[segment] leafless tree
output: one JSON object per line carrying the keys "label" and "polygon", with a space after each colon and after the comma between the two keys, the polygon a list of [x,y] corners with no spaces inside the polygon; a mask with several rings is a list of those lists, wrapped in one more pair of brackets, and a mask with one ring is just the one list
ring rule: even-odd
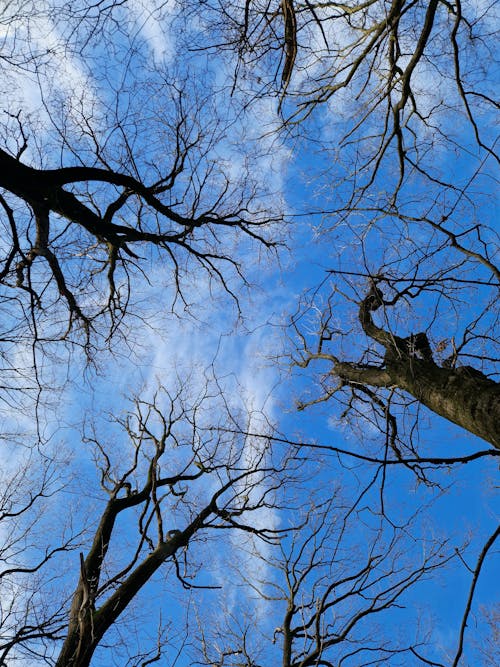
{"label": "leafless tree", "polygon": [[[159,163],[143,165],[147,174],[142,175],[136,159],[125,158],[121,165],[119,155],[113,155],[114,165],[107,163],[98,146],[90,165],[63,166],[53,169],[36,168],[21,161],[26,144],[14,155],[1,151],[1,188],[16,199],[1,197],[6,238],[10,240],[10,248],[6,255],[1,277],[7,290],[24,290],[34,314],[40,309],[53,308],[61,298],[69,312],[68,332],[77,321],[89,336],[93,321],[103,314],[109,314],[112,332],[118,317],[125,313],[130,297],[130,286],[143,261],[134,248],[155,247],[170,260],[174,287],[173,299],[183,299],[181,283],[188,257],[231,290],[230,284],[221,267],[224,263],[241,275],[239,260],[231,255],[229,237],[237,231],[270,246],[274,243],[266,239],[265,228],[271,218],[253,209],[249,191],[236,195],[235,186],[220,170],[217,164],[199,165],[213,146],[214,137],[207,138],[211,130],[198,126],[197,110],[184,100],[180,91],[177,100],[170,102],[176,111],[172,123],[166,122],[161,131],[169,145],[164,167]],[[81,264],[76,274],[68,268],[76,256]],[[80,301],[88,301],[92,294],[96,304],[87,308]],[[133,154],[124,136],[124,151]],[[210,200],[204,198],[206,189],[211,189]],[[200,166],[190,170],[189,163]],[[102,298],[107,285],[108,297]]]}
{"label": "leafless tree", "polygon": [[[2,595],[1,656],[4,664],[42,663],[64,666],[91,665],[94,654],[109,664],[146,665],[160,660],[181,658],[191,664],[256,667],[273,661],[284,666],[385,664],[410,659],[417,664],[445,665],[434,647],[429,622],[421,622],[417,607],[410,613],[418,586],[461,557],[461,545],[419,529],[422,507],[387,508],[376,482],[378,472],[355,492],[346,484],[352,473],[338,469],[335,485],[318,471],[327,469],[324,450],[313,465],[307,447],[250,432],[244,425],[244,416],[213,409],[215,393],[207,387],[194,396],[185,382],[176,393],[160,389],[151,399],[137,398],[130,410],[112,418],[114,429],[101,437],[91,425],[78,448],[94,454],[95,474],[81,462],[80,480],[61,488],[47,471],[41,478],[40,491],[31,493],[32,481],[15,474],[16,493],[7,485],[1,525],[13,525],[2,558],[6,565],[0,577]],[[475,568],[457,655],[459,660],[477,579],[497,535],[492,535]],[[36,527],[42,517],[32,508],[56,492],[58,501],[46,519],[53,528]],[[69,537],[51,549],[44,546],[57,540],[56,524],[66,524]],[[25,524],[11,523],[16,516],[26,516]],[[232,600],[228,613],[224,614],[224,600]],[[307,486],[312,475],[316,481],[314,490]]]}
{"label": "leafless tree", "polygon": [[47,456],[37,456],[37,450],[25,447],[19,454],[19,446],[10,450],[10,461],[7,455],[7,447],[3,447],[4,461],[0,483],[0,532],[1,536],[0,559],[0,665],[12,664],[6,660],[15,659],[18,645],[39,647],[24,653],[25,658],[38,656],[46,640],[56,640],[60,638],[65,621],[65,608],[53,593],[54,584],[57,579],[57,564],[62,555],[73,553],[81,544],[81,533],[72,526],[69,515],[60,520],[54,507],[55,500],[64,488],[66,482],[53,461]]}
{"label": "leafless tree", "polygon": [[[163,303],[160,310],[191,311],[194,276],[205,279],[214,290],[224,289],[233,301],[236,317],[249,272],[243,261],[244,254],[264,252],[279,245],[281,210],[263,205],[271,192],[253,172],[251,155],[241,159],[238,167],[227,135],[235,121],[228,99],[222,106],[214,98],[208,81],[197,81],[187,64],[156,61],[150,45],[137,46],[139,27],[131,3],[55,3],[14,2],[2,10],[4,52],[0,65],[4,73],[0,131],[0,217],[3,238],[0,263],[1,353],[6,374],[13,376],[10,388],[29,390],[43,384],[39,355],[56,355],[63,340],[67,347],[83,347],[90,360],[118,334],[127,347],[146,325],[155,326],[159,309],[131,306],[144,300],[144,290]],[[11,359],[21,348],[27,360],[24,369]]]}
{"label": "leafless tree", "polygon": [[[456,350],[447,358],[438,363],[425,332],[412,333],[403,338],[391,329],[387,314],[383,326],[374,324],[374,313],[383,307],[386,312],[405,295],[398,293],[390,300],[384,300],[384,294],[373,279],[371,290],[360,302],[358,314],[360,326],[370,343],[378,345],[379,349],[368,348],[357,362],[346,361],[336,356],[329,348],[336,332],[330,327],[334,316],[329,306],[324,312],[316,349],[308,351],[305,336],[300,336],[305,347],[300,364],[307,367],[313,360],[322,360],[333,364],[329,372],[338,378],[337,382],[325,378],[325,393],[315,400],[328,400],[337,392],[349,391],[354,399],[361,396],[372,402],[385,422],[383,429],[387,432],[393,455],[401,457],[401,452],[398,448],[399,438],[396,421],[390,412],[391,406],[403,402],[405,393],[442,417],[461,426],[499,449],[500,405],[500,385],[485,374],[471,366],[456,366]],[[385,396],[376,395],[376,388],[385,389]],[[438,353],[443,351],[449,341],[445,341]]]}
{"label": "leafless tree", "polygon": [[[405,598],[418,584],[432,576],[432,572],[450,562],[456,555],[443,540],[415,539],[412,535],[412,519],[394,530],[365,506],[348,506],[337,491],[328,500],[305,511],[299,530],[292,530],[269,555],[253,551],[253,557],[261,564],[256,567],[257,576],[243,577],[261,611],[248,616],[246,627],[241,626],[241,619],[228,616],[219,629],[212,626],[201,628],[203,657],[198,664],[237,667],[259,667],[270,662],[288,667],[305,667],[309,665],[380,665],[410,661],[414,664],[442,664],[430,661],[425,655],[439,655],[428,644],[430,627],[424,627],[417,608],[411,613],[405,612]],[[263,637],[254,630],[262,627]]]}
{"label": "leafless tree", "polygon": [[[122,442],[107,443],[91,432],[85,442],[94,449],[101,487],[81,489],[83,504],[93,497],[98,498],[98,518],[94,517],[92,529],[81,531],[61,546],[48,551],[34,566],[24,567],[18,564],[28,559],[29,547],[14,536],[7,544],[5,561],[10,564],[3,572],[2,665],[29,656],[64,667],[90,664],[93,654],[111,628],[116,633],[118,620],[154,576],[162,568],[186,589],[213,588],[213,583],[197,583],[199,569],[209,560],[206,550],[220,548],[228,531],[247,533],[266,543],[273,543],[279,538],[280,529],[262,519],[262,511],[277,512],[276,491],[287,477],[282,464],[272,453],[263,437],[252,440],[221,431],[206,419],[214,408],[211,393],[203,390],[198,398],[186,396],[186,387],[172,395],[162,389],[151,400],[137,399],[133,410],[115,420],[122,433]],[[44,588],[34,577],[40,570],[48,580],[58,579],[57,553],[74,547],[79,542],[81,549],[65,560],[67,570],[63,577],[63,591],[74,585],[74,591],[54,608],[40,598]],[[37,517],[27,512],[45,494],[50,481],[43,479],[41,490],[35,494],[26,493],[23,506],[16,510],[16,515],[27,514],[31,522]],[[26,541],[31,532],[31,524],[24,529],[21,539]],[[4,584],[8,579],[12,595],[10,604]],[[2,519],[15,516],[7,507]],[[67,512],[60,505],[59,510],[63,517]],[[46,605],[47,621],[41,614]],[[25,618],[19,610],[24,604]]]}
{"label": "leafless tree", "polygon": [[[22,492],[12,506],[7,492],[2,523],[7,529],[2,606],[1,660],[6,664],[27,659],[58,665],[88,665],[100,649],[118,655],[121,625],[133,616],[133,608],[163,574],[187,589],[213,585],[207,564],[226,534],[248,535],[252,558],[279,573],[270,580],[247,576],[245,584],[261,599],[282,605],[275,633],[258,635],[267,645],[256,653],[253,625],[237,615],[222,634],[202,624],[197,649],[205,664],[257,666],[272,652],[283,665],[386,663],[392,658],[436,665],[416,638],[373,638],[376,617],[394,613],[408,589],[451,557],[435,547],[420,561],[408,547],[408,524],[396,527],[387,500],[387,471],[411,469],[418,481],[433,485],[427,470],[498,455],[499,397],[496,305],[499,275],[491,190],[496,141],[490,126],[496,106],[486,67],[491,54],[491,10],[443,0],[345,3],[179,2],[179,42],[187,43],[193,61],[212,44],[231,65],[234,79],[212,86],[210,66],[205,66],[203,83],[193,86],[188,55],[179,67],[167,67],[158,53],[138,47],[141,36],[124,3],[12,2],[2,13],[0,69],[5,100],[0,151],[0,214],[4,233],[0,271],[2,399],[11,408],[10,392],[42,387],[39,356],[53,353],[52,342],[82,345],[91,359],[100,345],[108,347],[155,319],[158,309],[135,308],[144,288],[176,311],[190,308],[190,284],[199,268],[237,302],[245,274],[239,250],[275,247],[277,240],[269,225],[283,220],[280,209],[249,154],[238,172],[226,137],[240,113],[268,94],[275,99],[285,138],[297,137],[308,149],[305,168],[320,197],[298,213],[316,219],[328,277],[306,297],[293,321],[295,360],[314,381],[300,407],[326,402],[341,423],[349,420],[361,436],[355,452],[339,446],[252,432],[232,417],[221,419],[219,405],[209,427],[202,414],[208,394],[190,400],[183,392],[138,398],[133,412],[115,420],[123,435],[113,442],[91,430],[84,443],[94,448],[99,473],[78,496],[83,501],[95,497],[94,520],[40,546],[31,542],[53,483],[43,467],[31,492],[20,469],[11,483]],[[378,510],[349,512],[363,527],[364,546],[334,529],[335,497],[312,507],[299,530],[280,531],[260,518],[280,507],[280,492],[295,488],[276,449],[283,445],[290,465],[310,464],[317,451],[334,453],[338,463],[329,474],[346,477],[346,459],[358,463],[379,503]],[[428,409],[496,447],[450,452],[446,442],[437,453],[418,429]],[[170,619],[159,614],[151,640],[127,651],[127,664],[139,666],[163,659],[168,649]],[[478,553],[453,662],[460,662],[478,578],[499,534],[495,530]],[[33,85],[39,110],[24,108],[14,94],[21,75]],[[186,630],[173,652],[188,654],[195,642]],[[305,485],[300,503],[283,508],[303,517]],[[59,90],[63,69],[73,88]],[[71,573],[60,578],[56,565],[64,562]],[[157,3],[159,21],[171,3]],[[38,20],[48,29],[37,42]],[[20,368],[20,347],[29,360]]]}
{"label": "leafless tree", "polygon": [[[320,289],[312,290],[304,306],[318,312],[317,339],[307,338],[302,364],[316,359],[333,362],[323,377],[327,386],[321,401],[333,393],[335,375],[340,387],[348,386],[382,412],[390,396],[404,394],[498,447],[499,415],[498,358],[498,233],[491,187],[497,167],[494,84],[487,71],[496,16],[494,8],[437,0],[429,3],[371,0],[364,2],[260,2],[247,0],[230,6],[208,3],[208,14],[219,21],[219,39],[234,64],[235,87],[258,95],[278,95],[286,134],[303,138],[317,164],[316,177],[307,166],[307,184],[320,194],[308,199],[303,214],[318,219],[314,231],[321,241],[327,278]],[[300,312],[295,320],[305,324],[298,336],[307,336],[315,326]],[[353,361],[352,349],[360,355]]]}

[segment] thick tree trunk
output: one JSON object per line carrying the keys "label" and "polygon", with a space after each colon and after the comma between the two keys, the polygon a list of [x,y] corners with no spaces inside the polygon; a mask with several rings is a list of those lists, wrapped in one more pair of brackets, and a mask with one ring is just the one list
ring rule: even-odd
{"label": "thick tree trunk", "polygon": [[385,363],[383,368],[339,361],[334,364],[334,373],[347,382],[379,387],[398,387],[411,395],[418,401],[437,414],[483,439],[500,449],[500,385],[472,367],[443,368],[434,363],[431,349],[425,333],[419,333],[407,338],[402,338],[375,325],[371,314],[384,304],[382,292],[374,284],[370,292],[360,305],[359,318],[364,331],[369,337],[385,348]]}
{"label": "thick tree trunk", "polygon": [[176,550],[182,539],[176,538],[160,544],[127,578],[117,589],[113,595],[96,612],[90,604],[85,609],[85,585],[81,577],[75,596],[67,636],[56,663],[56,667],[89,667],[93,654],[107,630],[114,624],[123,611],[138,592],[158,569]]}
{"label": "thick tree trunk", "polygon": [[432,362],[413,358],[403,358],[389,362],[383,370],[375,367],[361,367],[347,362],[335,364],[335,374],[347,381],[381,387],[397,387],[412,395],[415,399],[440,416],[456,424],[500,449],[500,385],[488,378],[478,371],[469,367],[461,367],[454,369],[441,368]]}
{"label": "thick tree trunk", "polygon": [[[175,531],[175,535],[168,536],[141,562],[121,581],[117,581],[115,590],[99,608],[95,610],[94,603],[95,591],[100,577],[102,564],[109,544],[116,516],[122,509],[138,505],[150,493],[151,479],[141,492],[125,498],[115,498],[109,502],[97,530],[92,547],[85,561],[82,556],[80,579],[73,598],[67,635],[56,663],[56,667],[89,667],[95,650],[106,633],[138,593],[165,561],[174,555],[178,549],[187,546],[190,539],[204,524],[206,520],[217,508],[216,501],[229,487],[231,482],[223,486],[213,497],[211,501],[193,520],[183,531]],[[162,483],[170,482],[169,478],[163,478]]]}
{"label": "thick tree trunk", "polygon": [[500,385],[489,379],[481,373],[470,367],[461,367],[454,369],[441,368],[432,363],[415,359],[392,371],[398,380],[398,385],[434,412],[494,445],[500,449]]}

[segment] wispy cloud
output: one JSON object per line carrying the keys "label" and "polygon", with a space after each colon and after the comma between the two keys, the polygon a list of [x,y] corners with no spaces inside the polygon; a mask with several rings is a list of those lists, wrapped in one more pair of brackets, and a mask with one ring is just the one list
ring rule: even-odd
{"label": "wispy cloud", "polygon": [[[54,101],[61,102],[70,118],[76,108],[84,116],[91,117],[98,102],[98,96],[88,68],[80,58],[68,48],[65,37],[52,19],[42,13],[35,13],[28,22],[22,15],[9,28],[9,32],[2,35],[5,49],[9,51],[14,61],[32,58],[31,62],[25,67],[10,67],[9,72],[9,88],[4,99],[4,104],[13,114],[21,110],[24,118],[28,117],[37,124],[41,132],[52,127],[52,117]],[[28,47],[30,55],[25,54]]]}
{"label": "wispy cloud", "polygon": [[170,20],[175,8],[174,0],[161,1],[155,0],[129,0],[125,7],[133,21],[138,34],[147,44],[156,63],[165,65],[171,61],[175,54],[176,44],[175,35],[170,29]]}

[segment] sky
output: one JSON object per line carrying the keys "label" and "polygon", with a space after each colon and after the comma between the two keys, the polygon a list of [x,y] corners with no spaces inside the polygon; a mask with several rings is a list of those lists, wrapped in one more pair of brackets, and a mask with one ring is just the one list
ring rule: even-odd
{"label": "sky", "polygon": [[[229,285],[239,298],[239,304],[201,269],[188,264],[182,285],[184,301],[176,300],[170,265],[152,253],[146,258],[147,276],[134,275],[133,306],[144,320],[129,318],[109,350],[102,341],[91,366],[78,346],[47,346],[40,357],[39,376],[51,389],[37,397],[38,433],[33,429],[33,394],[16,395],[15,404],[5,398],[2,414],[4,481],[13,475],[11,469],[53,463],[58,475],[36,531],[45,539],[56,522],[65,534],[91,530],[104,499],[95,468],[96,451],[91,440],[82,439],[82,424],[108,446],[119,467],[131,453],[117,422],[126,414],[133,396],[149,402],[161,386],[168,392],[185,391],[192,402],[208,393],[199,421],[208,426],[229,410],[250,433],[269,434],[271,425],[287,439],[352,450],[380,451],[380,431],[342,417],[342,406],[328,401],[298,412],[296,402],[318,396],[321,367],[299,370],[290,363],[290,351],[297,342],[287,325],[302,301],[311,305],[301,323],[312,341],[318,314],[333,297],[335,322],[356,332],[356,308],[352,302],[367,283],[361,278],[348,284],[329,279],[311,296],[329,269],[362,269],[398,260],[404,252],[417,252],[429,235],[424,225],[404,248],[388,243],[383,220],[371,228],[364,240],[372,255],[361,258],[357,236],[367,220],[361,215],[350,228],[334,211],[346,188],[347,162],[337,161],[339,133],[350,124],[349,100],[331,101],[304,123],[306,139],[293,131],[280,135],[277,99],[267,95],[246,104],[245,85],[231,89],[235,65],[230,52],[185,50],[185,35],[210,36],[210,14],[192,14],[183,33],[174,21],[175,3],[133,0],[118,10],[119,21],[103,21],[80,54],[65,47],[73,40],[82,39],[86,23],[74,34],[62,15],[36,13],[1,23],[0,40],[11,46],[14,25],[18,48],[47,54],[38,73],[1,64],[9,78],[4,80],[5,110],[15,115],[20,108],[30,136],[23,161],[48,167],[90,161],[96,141],[114,168],[130,167],[126,157],[128,147],[148,175],[168,160],[170,97],[166,92],[185,85],[187,118],[205,139],[206,151],[195,155],[189,167],[199,175],[217,161],[236,188],[254,189],[256,211],[270,207],[289,222],[274,225],[271,232],[288,246],[270,253],[235,235],[224,239],[245,268],[246,284],[227,266]],[[214,636],[219,625],[225,641],[250,626],[249,644],[258,664],[275,665],[280,645],[275,630],[281,625],[286,601],[271,593],[282,580],[275,567],[280,554],[270,544],[254,543],[237,530],[211,537],[195,540],[188,553],[201,566],[195,581],[222,587],[215,590],[184,590],[167,563],[144,589],[95,654],[93,666],[126,665],[129,654],[144,647],[144,636],[154,646],[159,618],[166,628],[166,664],[189,665],[198,659],[195,639],[204,628],[215,656],[220,637]],[[429,473],[433,484],[425,485],[404,468],[388,470],[382,493],[387,515],[397,526],[422,509],[396,549],[399,564],[420,563],[436,539],[448,540],[441,556],[450,563],[404,595],[404,608],[391,611],[378,621],[382,635],[404,634],[403,623],[431,636],[427,657],[451,664],[475,563],[486,540],[498,524],[494,461],[481,460]],[[312,450],[297,479],[277,495],[288,509],[265,508],[252,517],[257,526],[287,527],[333,496],[336,500],[325,525],[324,552],[338,567],[318,569],[327,582],[366,557],[379,524],[380,487],[369,489],[351,515],[344,512],[370,480],[375,469],[329,451]],[[432,311],[435,342],[459,327],[464,308],[470,317],[490,295],[489,288],[478,288],[475,303],[463,303],[454,312],[446,299],[426,295],[395,315],[394,326],[407,326],[409,314],[424,324]],[[491,610],[498,599],[498,554],[489,553],[480,578],[467,632],[464,665],[489,665],[473,642],[488,642],[480,608]],[[420,407],[419,451],[467,453],[486,448],[485,444]],[[455,203],[466,214],[493,220],[495,195],[483,185],[491,178],[488,163],[477,178],[477,200]],[[437,141],[436,151],[424,159],[466,182],[477,164],[462,153],[457,160]],[[78,535],[74,550],[54,561],[65,576],[43,584],[54,601],[77,575],[78,545],[86,540]],[[29,378],[32,349],[25,339],[9,350],[12,366]],[[422,213],[426,185],[416,177],[405,198],[405,214]],[[120,566],[119,545],[134,543],[133,523],[120,523],[112,568]],[[260,438],[237,439],[243,461],[251,459],[262,445]],[[352,358],[363,344],[355,338],[339,338],[339,345]],[[176,195],[191,201],[197,181],[181,180]],[[9,116],[2,137],[11,151],[15,141],[15,121]],[[382,547],[394,539],[394,527],[385,521],[376,545]],[[434,91],[432,75],[423,67],[417,84]],[[223,178],[217,169],[205,193],[208,202]],[[212,490],[202,484],[193,489],[193,502],[198,502]],[[392,170],[384,168],[375,187],[393,180]],[[172,449],[170,463],[182,464],[183,451]],[[101,306],[98,295],[87,295],[89,309]],[[2,315],[7,329],[16,316],[6,308]],[[41,328],[52,326],[51,311],[41,316]],[[61,144],[61,127],[73,138],[70,146]],[[348,35],[338,31],[329,37],[339,45]],[[282,542],[284,552],[295,547],[289,534]],[[440,264],[440,249],[423,270]],[[202,100],[202,111],[193,118],[194,99]],[[15,585],[6,593],[10,601],[21,593]],[[269,600],[244,582],[257,582]],[[374,627],[367,623],[358,633],[374,635]],[[407,655],[393,664],[419,664]],[[171,509],[176,521],[186,520],[181,510]],[[278,455],[284,446],[276,439],[273,454]],[[44,443],[30,454],[28,443]],[[313,511],[308,526],[323,515]],[[111,655],[106,643],[119,643]],[[113,122],[125,132],[110,132]],[[293,86],[301,86],[300,68]],[[266,479],[256,489],[265,492]],[[431,238],[428,248],[440,245]]]}

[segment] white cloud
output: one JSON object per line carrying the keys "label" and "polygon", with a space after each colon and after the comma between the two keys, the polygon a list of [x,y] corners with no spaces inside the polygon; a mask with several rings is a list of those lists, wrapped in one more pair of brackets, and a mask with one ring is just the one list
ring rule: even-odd
{"label": "white cloud", "polygon": [[134,22],[139,35],[145,40],[154,57],[156,63],[166,64],[172,60],[175,54],[176,43],[174,35],[170,29],[170,20],[174,10],[175,4],[174,0],[168,0],[164,2],[160,0],[129,0],[125,6]]}
{"label": "white cloud", "polygon": [[44,147],[43,156],[47,157],[50,152],[46,143],[55,125],[69,137],[73,129],[81,126],[81,120],[95,118],[100,102],[96,84],[85,61],[74,52],[57,24],[46,14],[40,11],[27,18],[21,14],[12,18],[8,33],[3,35],[3,45],[14,63],[28,61],[26,66],[12,66],[2,72],[4,110],[14,115],[21,113],[20,118],[28,138],[28,149],[22,158],[28,161],[39,159],[36,151]]}

